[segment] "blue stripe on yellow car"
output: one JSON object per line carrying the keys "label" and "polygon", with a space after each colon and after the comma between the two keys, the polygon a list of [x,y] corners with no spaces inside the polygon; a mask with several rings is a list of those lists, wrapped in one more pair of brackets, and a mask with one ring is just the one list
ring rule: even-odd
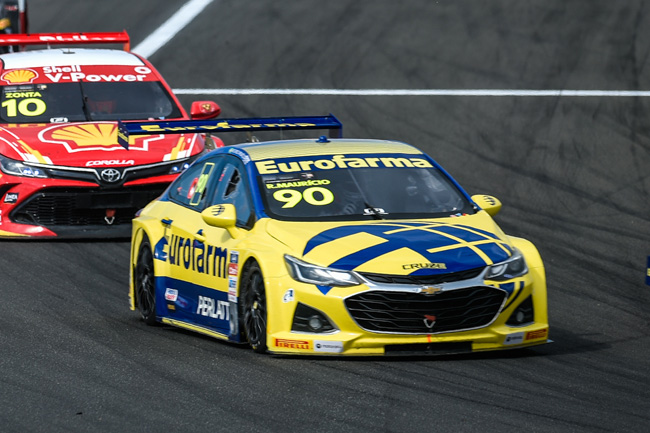
{"label": "blue stripe on yellow car", "polygon": [[[307,242],[303,255],[307,255],[314,249],[323,245],[360,234],[364,234],[375,239],[373,244],[366,236],[366,248],[352,250],[348,248],[338,250],[334,260],[327,265],[338,269],[353,270],[375,259],[399,250],[412,252],[433,263],[445,263],[446,267],[441,269],[429,268],[415,270],[412,275],[429,275],[453,272],[485,266],[505,260],[512,254],[510,248],[494,234],[469,227],[437,223],[381,223],[375,224],[342,226],[327,230],[315,236]],[[406,261],[414,259],[405,256]]]}

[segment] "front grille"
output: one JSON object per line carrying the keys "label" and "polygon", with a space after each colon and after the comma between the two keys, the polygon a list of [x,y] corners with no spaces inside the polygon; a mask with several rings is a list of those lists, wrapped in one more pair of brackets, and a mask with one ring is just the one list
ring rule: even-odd
{"label": "front grille", "polygon": [[481,267],[458,272],[448,273],[436,275],[395,275],[364,273],[360,273],[362,276],[371,281],[382,284],[406,284],[429,285],[460,281],[470,279],[478,276],[485,268]]}
{"label": "front grille", "polygon": [[373,290],[352,296],[344,300],[347,310],[360,327],[368,331],[388,333],[429,334],[474,329],[489,325],[499,312],[506,298],[506,292],[500,289],[479,286],[441,292],[435,295],[415,293]]}
{"label": "front grille", "polygon": [[385,345],[385,355],[402,355],[407,356],[430,355],[443,355],[468,353],[472,352],[472,342],[449,342],[445,343],[417,343],[407,344]]}
{"label": "front grille", "polygon": [[[112,190],[77,188],[50,188],[35,194],[20,205],[11,213],[10,217],[14,222],[28,224],[44,226],[50,228],[58,226],[72,226],[111,225],[130,224],[136,212],[161,194],[167,185],[151,185],[144,187],[124,188]],[[114,220],[107,216],[107,210],[114,210]]]}

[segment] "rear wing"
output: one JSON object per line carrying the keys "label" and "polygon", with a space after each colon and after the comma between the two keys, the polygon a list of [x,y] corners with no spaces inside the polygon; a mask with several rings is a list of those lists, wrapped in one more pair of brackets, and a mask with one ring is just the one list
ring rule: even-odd
{"label": "rear wing", "polygon": [[121,32],[101,32],[79,33],[45,33],[23,34],[0,34],[0,46],[16,46],[39,45],[73,45],[100,44],[123,44],[123,48],[126,52],[130,50],[130,39],[125,30]]}
{"label": "rear wing", "polygon": [[128,150],[130,136],[138,135],[161,134],[202,133],[214,133],[252,131],[329,129],[329,135],[333,138],[342,138],[342,124],[333,114],[325,116],[278,117],[260,118],[240,118],[213,120],[182,120],[172,121],[118,122],[118,143]]}

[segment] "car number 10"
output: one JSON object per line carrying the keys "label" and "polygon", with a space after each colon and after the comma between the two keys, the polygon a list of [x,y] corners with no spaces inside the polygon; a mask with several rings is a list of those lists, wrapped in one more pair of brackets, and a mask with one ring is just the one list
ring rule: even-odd
{"label": "car number 10", "polygon": [[7,109],[7,117],[16,117],[18,113],[26,117],[38,116],[43,114],[46,110],[46,105],[44,101],[34,98],[22,99],[18,104],[15,99],[8,99],[2,103],[2,107]]}

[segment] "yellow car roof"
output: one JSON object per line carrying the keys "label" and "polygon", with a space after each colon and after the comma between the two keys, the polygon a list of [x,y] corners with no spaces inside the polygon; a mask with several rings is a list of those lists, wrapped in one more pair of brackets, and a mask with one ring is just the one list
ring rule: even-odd
{"label": "yellow car roof", "polygon": [[423,154],[420,150],[408,144],[394,141],[362,139],[330,139],[326,142],[319,142],[314,139],[274,141],[237,145],[241,149],[246,151],[253,161],[263,160],[273,158],[277,159],[293,157],[344,154],[396,154]]}

